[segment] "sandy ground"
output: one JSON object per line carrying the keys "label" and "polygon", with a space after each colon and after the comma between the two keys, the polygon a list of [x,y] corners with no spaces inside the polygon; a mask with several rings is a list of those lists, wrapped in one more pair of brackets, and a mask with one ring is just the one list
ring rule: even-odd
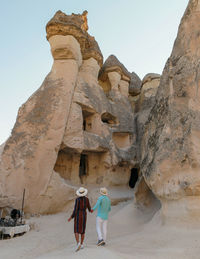
{"label": "sandy ground", "polygon": [[3,259],[21,258],[26,259],[34,258],[45,259],[83,258],[88,259],[92,258],[115,259],[121,258],[148,259],[182,259],[200,259],[200,229],[190,229],[189,227],[179,228],[162,226],[158,211],[152,218],[152,213],[138,210],[133,204],[133,201],[124,202],[112,207],[109,220],[107,245],[104,247],[96,247],[97,237],[95,227],[96,214],[88,214],[88,218],[85,243],[85,248],[78,252],[74,252],[75,248],[75,242],[73,234],[73,220],[68,224],[67,219],[70,213],[62,213],[55,215],[43,216],[32,218],[28,221],[34,224],[34,229],[23,236],[7,240],[0,240],[0,258]]}

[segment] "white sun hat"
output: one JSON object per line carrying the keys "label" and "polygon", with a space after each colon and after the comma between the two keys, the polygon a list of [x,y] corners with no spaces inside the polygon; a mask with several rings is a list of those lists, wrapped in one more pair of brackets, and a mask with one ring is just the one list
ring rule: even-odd
{"label": "white sun hat", "polygon": [[103,188],[100,188],[100,193],[103,195],[108,195],[108,191],[105,187],[101,187]]}
{"label": "white sun hat", "polygon": [[88,190],[86,188],[82,187],[81,187],[76,191],[76,195],[80,197],[86,196],[88,192]]}

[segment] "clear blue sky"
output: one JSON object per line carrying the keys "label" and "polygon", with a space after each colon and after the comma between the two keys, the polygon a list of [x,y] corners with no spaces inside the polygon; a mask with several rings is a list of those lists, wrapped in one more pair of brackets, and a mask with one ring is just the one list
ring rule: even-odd
{"label": "clear blue sky", "polygon": [[89,33],[96,38],[105,60],[110,54],[115,54],[131,73],[133,71],[139,75],[141,79],[149,72],[162,73],[163,68],[167,59],[170,55],[180,21],[189,0],[100,0],[7,0],[1,2],[1,14],[0,18],[1,30],[0,53],[0,69],[1,73],[0,82],[0,145],[8,138],[13,127],[16,119],[18,109],[28,98],[31,94],[39,88],[43,80],[50,70],[52,65],[52,59],[48,41],[46,40],[45,25],[58,9],[68,14],[81,12],[88,9],[88,15]]}

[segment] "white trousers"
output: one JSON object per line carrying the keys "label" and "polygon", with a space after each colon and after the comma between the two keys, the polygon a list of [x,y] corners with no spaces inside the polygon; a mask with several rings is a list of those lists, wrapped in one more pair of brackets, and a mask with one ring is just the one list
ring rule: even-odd
{"label": "white trousers", "polygon": [[107,224],[108,220],[105,220],[97,216],[96,219],[96,229],[98,237],[98,240],[102,240],[103,238],[104,242],[106,240],[107,232]]}

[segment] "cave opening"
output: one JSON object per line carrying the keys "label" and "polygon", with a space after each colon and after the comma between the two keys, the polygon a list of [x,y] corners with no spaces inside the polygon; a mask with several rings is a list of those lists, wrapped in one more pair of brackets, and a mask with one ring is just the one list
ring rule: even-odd
{"label": "cave opening", "polygon": [[138,179],[139,169],[137,168],[132,168],[131,171],[131,173],[129,181],[129,186],[130,188],[134,188]]}
{"label": "cave opening", "polygon": [[86,119],[84,117],[83,122],[83,129],[85,132],[86,128]]}
{"label": "cave opening", "polygon": [[82,127],[84,131],[90,131],[92,127],[93,112],[92,114],[91,112],[86,110],[82,110],[83,125]]}
{"label": "cave opening", "polygon": [[111,114],[107,112],[106,112],[101,115],[101,119],[103,123],[108,123],[106,124],[110,125],[118,124],[118,121],[116,117]]}
{"label": "cave opening", "polygon": [[82,177],[87,175],[87,171],[88,165],[87,167],[88,162],[88,158],[87,155],[83,154],[82,153],[80,157],[79,172],[79,177],[82,178]]}

